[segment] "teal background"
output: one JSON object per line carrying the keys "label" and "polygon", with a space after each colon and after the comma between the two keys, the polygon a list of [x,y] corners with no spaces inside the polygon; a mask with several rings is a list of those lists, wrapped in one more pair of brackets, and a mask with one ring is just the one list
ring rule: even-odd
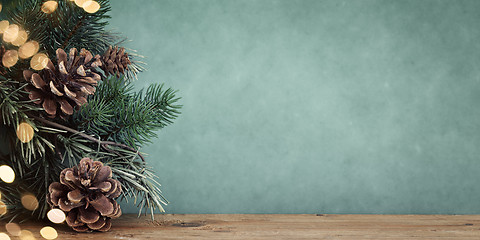
{"label": "teal background", "polygon": [[[480,132],[480,64],[480,1],[354,0],[300,0],[114,0],[110,27],[132,40],[127,45],[145,55],[148,71],[140,75],[135,87],[141,88],[160,81],[180,91],[183,113],[175,124],[159,132],[159,139],[143,149],[160,178],[165,195],[172,203],[166,207],[167,213],[374,213],[397,214],[479,214]],[[136,208],[123,205],[125,212],[135,212]]]}

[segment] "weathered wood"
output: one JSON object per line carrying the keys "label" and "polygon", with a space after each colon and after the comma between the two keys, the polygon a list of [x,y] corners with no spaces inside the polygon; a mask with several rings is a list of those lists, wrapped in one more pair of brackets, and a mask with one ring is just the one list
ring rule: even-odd
{"label": "weathered wood", "polygon": [[[114,221],[112,229],[109,233],[74,233],[67,226],[48,224],[55,227],[59,234],[59,239],[96,239],[100,240],[121,239],[346,239],[350,240],[359,239],[442,239],[480,239],[480,215],[327,215],[245,215],[241,214],[229,215],[216,214],[198,215],[169,214],[165,215],[157,215],[154,222],[148,217],[142,217],[138,220],[135,215],[125,215]],[[46,223],[21,223],[22,228],[32,231],[38,239],[42,239],[38,232]]]}

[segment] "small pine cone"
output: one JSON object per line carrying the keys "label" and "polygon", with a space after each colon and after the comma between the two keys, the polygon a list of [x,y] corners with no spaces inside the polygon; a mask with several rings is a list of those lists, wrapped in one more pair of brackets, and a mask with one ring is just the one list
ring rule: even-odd
{"label": "small pine cone", "polygon": [[[25,87],[30,94],[29,96],[31,100],[36,100],[35,103],[42,105],[48,115],[53,118],[58,115],[64,118],[69,115],[72,115],[75,107],[87,103],[87,96],[94,93],[99,80],[101,80],[101,75],[97,72],[96,68],[101,66],[102,63],[99,55],[94,57],[89,51],[82,49],[79,54],[76,48],[71,48],[68,57],[64,50],[59,48],[56,52],[57,56],[57,67],[49,60],[47,67],[38,73],[35,73],[29,70],[24,70],[23,74],[25,79],[32,84]],[[61,111],[57,110],[59,106]]]}
{"label": "small pine cone", "polygon": [[120,74],[124,74],[128,67],[131,63],[131,61],[128,55],[123,47],[119,49],[116,45],[114,49],[110,46],[109,48],[104,54],[101,59],[103,64],[102,64],[101,68],[104,72],[106,76],[113,75],[117,75],[115,76],[120,77]]}
{"label": "small pine cone", "polygon": [[119,217],[122,214],[120,206],[114,199],[121,195],[122,189],[119,181],[111,178],[112,174],[111,168],[102,164],[103,163],[87,158],[83,158],[78,165],[72,168],[67,168],[62,171],[60,175],[60,182],[54,182],[50,184],[47,196],[48,203],[53,207],[57,207],[66,213],[66,223],[77,232],[98,231],[108,231],[111,227],[111,219]]}

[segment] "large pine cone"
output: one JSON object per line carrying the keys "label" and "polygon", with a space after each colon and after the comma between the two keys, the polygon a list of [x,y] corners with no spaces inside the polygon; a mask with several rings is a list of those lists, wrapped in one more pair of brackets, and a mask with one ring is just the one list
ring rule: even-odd
{"label": "large pine cone", "polygon": [[128,67],[131,63],[131,61],[128,55],[123,47],[119,49],[116,45],[113,49],[111,45],[107,51],[106,51],[102,57],[102,61],[103,63],[101,67],[101,68],[104,72],[106,76],[113,75],[117,75],[115,76],[120,77],[120,74],[124,74]]}
{"label": "large pine cone", "polygon": [[[101,75],[97,70],[102,64],[100,55],[93,56],[89,51],[82,49],[79,54],[76,48],[71,48],[68,57],[64,50],[59,48],[56,52],[57,58],[57,67],[49,60],[48,66],[37,74],[29,70],[24,70],[23,74],[25,79],[31,83],[26,89],[30,94],[29,96],[31,100],[36,100],[35,104],[41,104],[50,117],[60,116],[64,118],[69,115],[72,115],[75,107],[83,105],[87,102],[87,96],[93,94],[98,83],[101,79]],[[61,111],[57,111],[59,107]]]}
{"label": "large pine cone", "polygon": [[66,223],[76,231],[81,232],[85,232],[94,230],[101,231],[108,231],[111,227],[111,218],[118,218],[121,214],[121,210],[120,206],[114,199],[121,195],[122,189],[119,181],[111,178],[112,174],[111,168],[102,164],[103,163],[87,158],[85,158],[80,161],[79,165],[72,168],[68,168],[63,170],[60,175],[60,182],[55,182],[50,184],[47,199],[49,203],[52,207],[57,207],[66,213]]}

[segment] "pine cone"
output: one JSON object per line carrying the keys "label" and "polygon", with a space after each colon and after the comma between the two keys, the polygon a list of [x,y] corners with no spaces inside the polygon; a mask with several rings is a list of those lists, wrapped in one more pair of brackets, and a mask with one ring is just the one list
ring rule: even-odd
{"label": "pine cone", "polygon": [[102,64],[101,68],[104,72],[107,77],[110,75],[115,75],[120,78],[120,74],[124,74],[128,67],[131,63],[131,61],[128,55],[123,47],[119,49],[116,45],[114,49],[110,46],[108,50],[106,51],[102,57]]}
{"label": "pine cone", "polygon": [[60,182],[55,182],[50,184],[47,199],[49,203],[52,207],[57,207],[66,213],[66,223],[77,232],[84,232],[96,230],[99,231],[108,231],[111,227],[111,218],[118,218],[121,214],[121,210],[120,205],[113,199],[121,195],[122,189],[119,181],[111,178],[112,174],[111,168],[102,164],[103,163],[87,158],[83,158],[78,165],[72,168],[67,168],[62,171],[60,175]]}
{"label": "pine cone", "polygon": [[[89,51],[82,49],[79,54],[76,48],[71,48],[68,57],[64,50],[59,48],[56,52],[57,56],[57,67],[49,60],[47,67],[38,73],[35,73],[29,70],[24,70],[23,74],[25,79],[32,83],[25,88],[30,94],[29,96],[31,100],[36,100],[35,103],[42,105],[48,115],[53,118],[58,115],[65,117],[72,114],[75,107],[87,103],[87,96],[93,94],[98,81],[101,80],[101,75],[97,72],[96,68],[102,65],[99,54],[94,57]],[[61,112],[56,110],[60,107]]]}

